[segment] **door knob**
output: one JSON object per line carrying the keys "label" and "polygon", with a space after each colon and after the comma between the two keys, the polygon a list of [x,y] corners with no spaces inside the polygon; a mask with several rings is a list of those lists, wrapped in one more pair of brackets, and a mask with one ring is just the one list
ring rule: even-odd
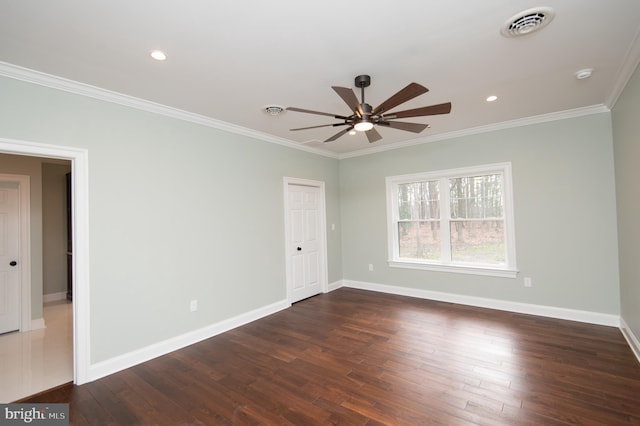
{"label": "door knob", "polygon": [[302,248],[301,247],[297,247],[297,251],[302,251]]}
{"label": "door knob", "polygon": [[16,266],[17,264],[17,262],[16,261],[12,261],[8,264],[11,266]]}

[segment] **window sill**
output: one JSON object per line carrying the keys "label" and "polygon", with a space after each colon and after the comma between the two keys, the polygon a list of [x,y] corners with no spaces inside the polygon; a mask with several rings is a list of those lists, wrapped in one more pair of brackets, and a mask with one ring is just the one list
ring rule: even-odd
{"label": "window sill", "polygon": [[514,269],[485,267],[466,265],[449,265],[420,262],[389,260],[388,263],[390,267],[410,269],[415,269],[442,272],[460,273],[465,274],[479,275],[500,277],[507,278],[517,278],[518,270]]}

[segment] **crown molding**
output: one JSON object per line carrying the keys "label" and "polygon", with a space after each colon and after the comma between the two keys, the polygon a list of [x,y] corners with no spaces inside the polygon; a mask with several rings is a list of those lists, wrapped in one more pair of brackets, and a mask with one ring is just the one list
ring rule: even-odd
{"label": "crown molding", "polygon": [[629,48],[625,56],[625,59],[617,75],[617,78],[614,87],[606,101],[606,105],[611,109],[614,107],[616,103],[640,62],[640,30],[639,30]]}
{"label": "crown molding", "polygon": [[205,116],[193,113],[120,93],[41,72],[0,61],[0,76],[2,76],[59,90],[152,113],[217,129],[284,146],[331,158],[338,158],[338,154],[301,145],[288,140]]}
{"label": "crown molding", "polygon": [[[339,160],[378,153],[428,143],[494,131],[599,113],[610,111],[610,103],[578,108],[476,127],[419,138],[403,142],[339,154],[306,146],[295,142],[215,119],[109,90],[48,74],[0,61],[0,76],[6,77],[31,83],[136,109],[229,132],[307,152]],[[615,91],[617,95],[611,97],[614,104],[640,60],[640,32],[635,40],[631,52],[620,73],[621,77]]]}
{"label": "crown molding", "polygon": [[562,111],[534,116],[486,125],[444,133],[397,143],[390,145],[380,146],[343,154],[338,156],[339,160],[355,157],[414,146],[439,141],[501,130],[518,127],[566,119],[601,113],[611,111],[607,106],[601,104]]}

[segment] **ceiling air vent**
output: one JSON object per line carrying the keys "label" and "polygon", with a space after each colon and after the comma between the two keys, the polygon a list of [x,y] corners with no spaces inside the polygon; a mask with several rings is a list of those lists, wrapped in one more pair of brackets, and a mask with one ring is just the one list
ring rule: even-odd
{"label": "ceiling air vent", "polygon": [[528,9],[517,14],[507,20],[501,27],[501,33],[506,37],[513,37],[525,35],[538,30],[549,24],[555,15],[553,9],[549,7],[542,7],[538,8]]}
{"label": "ceiling air vent", "polygon": [[269,105],[264,107],[263,111],[269,114],[269,115],[276,116],[280,114],[284,111],[284,108],[280,106],[276,105]]}

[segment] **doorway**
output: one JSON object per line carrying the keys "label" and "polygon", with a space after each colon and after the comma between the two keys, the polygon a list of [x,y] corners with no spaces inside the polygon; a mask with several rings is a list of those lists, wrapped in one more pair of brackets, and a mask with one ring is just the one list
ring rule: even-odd
{"label": "doorway", "polygon": [[292,178],[284,178],[285,224],[287,295],[290,303],[294,303],[328,290],[327,270],[326,223],[324,182]]}
{"label": "doorway", "polygon": [[0,358],[4,360],[0,368],[0,402],[7,403],[73,381],[73,349],[72,304],[66,300],[67,276],[67,207],[66,175],[71,166],[69,161],[1,153],[0,158],[0,170],[7,173],[0,174],[0,303],[0,344]]}
{"label": "doorway", "polygon": [[74,249],[72,264],[73,286],[74,290],[73,299],[73,381],[77,384],[82,384],[92,380],[89,376],[90,356],[89,336],[90,320],[88,285],[89,278],[88,239],[88,189],[87,180],[88,174],[87,151],[83,149],[50,145],[0,138],[0,153],[32,157],[38,157],[57,160],[67,160],[71,162],[72,178],[71,207],[72,217],[71,223]]}

